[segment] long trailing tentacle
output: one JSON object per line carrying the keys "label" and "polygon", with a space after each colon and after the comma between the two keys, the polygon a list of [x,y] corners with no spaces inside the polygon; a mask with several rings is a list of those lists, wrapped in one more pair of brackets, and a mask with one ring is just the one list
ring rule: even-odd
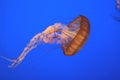
{"label": "long trailing tentacle", "polygon": [[20,56],[16,59],[14,60],[12,60],[8,58],[2,57],[3,58],[13,63],[8,67],[14,68],[12,67],[16,67],[19,63],[20,65],[20,61],[21,63],[22,61],[29,52],[33,49],[37,47],[37,45],[38,45],[43,42],[46,43],[62,43],[63,41],[59,33],[56,32],[61,32],[64,27],[66,27],[66,26],[60,23],[57,23],[53,25],[48,27],[46,30],[41,33],[38,34],[33,37],[29,43],[24,49]]}
{"label": "long trailing tentacle", "polygon": [[42,42],[41,39],[41,33],[38,34],[32,38],[30,42],[24,49],[20,56],[16,59],[12,61],[13,63],[8,67],[14,67],[18,65],[19,63],[20,65],[20,63],[25,57],[28,53],[29,52],[39,44]]}
{"label": "long trailing tentacle", "polygon": [[52,26],[50,26],[44,31],[43,32],[36,35],[32,38],[30,42],[24,49],[20,56],[16,59],[12,61],[13,63],[8,67],[14,67],[18,65],[19,63],[20,65],[20,63],[30,51],[34,48],[36,48],[36,46],[40,44],[42,42],[46,43],[50,43],[55,42],[53,40],[53,36],[57,34],[58,33],[56,33],[58,29],[61,25],[62,24],[56,24]]}
{"label": "long trailing tentacle", "polygon": [[11,62],[13,62],[15,61],[11,59],[3,56],[0,56],[0,58],[4,59]]}
{"label": "long trailing tentacle", "polygon": [[[13,63],[16,63],[16,60],[13,60],[9,58],[2,56],[0,56],[0,58],[4,59]],[[12,66],[7,66],[10,67]]]}
{"label": "long trailing tentacle", "polygon": [[31,39],[31,40],[29,44],[26,46],[21,54],[18,58],[13,60],[6,57],[0,56],[0,58],[4,59],[11,62],[13,63],[9,66],[7,67],[13,68],[17,66],[19,63],[20,65],[20,63],[25,57],[28,53],[29,52],[43,41],[42,40],[43,35],[40,33],[36,35]]}

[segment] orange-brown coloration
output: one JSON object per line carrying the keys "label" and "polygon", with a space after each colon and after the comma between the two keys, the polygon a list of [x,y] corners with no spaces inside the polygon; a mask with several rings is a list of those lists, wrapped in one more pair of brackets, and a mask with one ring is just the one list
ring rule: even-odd
{"label": "orange-brown coloration", "polygon": [[64,46],[63,44],[62,48],[63,50],[65,55],[70,56],[74,55],[76,53],[82,48],[86,41],[90,32],[90,26],[89,22],[87,18],[83,16],[80,16],[78,17],[72,22],[68,25],[69,28],[74,27],[73,25],[77,23],[78,24],[80,24],[79,27],[80,28],[77,34],[68,45],[69,46]]}
{"label": "orange-brown coloration", "polygon": [[23,50],[19,57],[16,59],[12,60],[8,58],[4,57],[0,57],[3,58],[13,63],[8,67],[14,67],[21,63],[30,51],[37,47],[38,45],[42,43],[47,43],[45,44],[49,43],[53,44],[54,43],[58,44],[62,44],[62,48],[64,52],[65,55],[70,56],[71,56],[78,52],[82,47],[85,43],[88,37],[90,31],[90,27],[88,19],[83,16],[80,16],[78,17],[72,22],[67,26],[61,23],[56,23],[53,25],[47,27],[49,28],[45,29],[42,33],[39,33],[34,36]]}

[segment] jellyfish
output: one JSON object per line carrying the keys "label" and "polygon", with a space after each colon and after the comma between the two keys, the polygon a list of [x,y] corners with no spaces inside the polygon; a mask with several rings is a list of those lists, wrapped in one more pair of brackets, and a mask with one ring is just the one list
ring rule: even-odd
{"label": "jellyfish", "polygon": [[10,58],[2,57],[5,59],[11,62],[13,63],[8,67],[14,67],[21,63],[29,52],[33,49],[37,47],[39,44],[44,43],[58,44],[62,44],[62,49],[65,55],[67,56],[71,56],[77,53],[83,46],[87,40],[90,32],[90,27],[89,20],[84,16],[81,15],[79,16],[74,20],[68,24],[68,26],[64,24],[60,23],[56,23],[50,26],[42,32],[35,35],[30,41],[24,49],[18,58],[14,60],[8,59]]}
{"label": "jellyfish", "polygon": [[116,5],[115,6],[116,10],[114,16],[113,17],[116,21],[120,22],[120,0],[115,0]]}
{"label": "jellyfish", "polygon": [[117,9],[120,11],[120,0],[116,0]]}

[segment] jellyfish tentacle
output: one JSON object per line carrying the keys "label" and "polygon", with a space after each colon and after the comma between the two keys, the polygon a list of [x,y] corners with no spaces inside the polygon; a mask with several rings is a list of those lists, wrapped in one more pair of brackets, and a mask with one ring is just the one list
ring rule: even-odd
{"label": "jellyfish tentacle", "polygon": [[14,67],[18,65],[18,63],[19,65],[21,61],[22,63],[22,61],[25,57],[32,49],[36,48],[39,44],[43,42],[46,43],[64,43],[68,42],[67,38],[72,35],[73,37],[74,33],[69,32],[71,31],[67,32],[68,30],[67,26],[60,23],[57,23],[53,25],[48,27],[48,28],[41,33],[39,33],[32,38],[29,43],[28,45],[27,43],[27,45],[23,50],[21,54],[17,59],[11,61],[13,62],[10,66],[10,67]]}
{"label": "jellyfish tentacle", "polygon": [[3,56],[0,56],[0,58],[4,59],[11,62],[13,62],[15,61],[11,59]]}
{"label": "jellyfish tentacle", "polygon": [[18,65],[25,57],[28,53],[30,51],[34,48],[39,44],[42,42],[41,39],[41,33],[40,33],[36,35],[30,40],[30,43],[26,46],[21,54],[17,59],[13,60],[13,62],[10,66],[10,67],[14,67]]}
{"label": "jellyfish tentacle", "polygon": [[[29,52],[34,48],[38,47],[36,46],[43,42],[46,43],[50,43],[55,41],[53,39],[58,38],[56,37],[55,36],[59,34],[57,33],[59,28],[60,28],[61,24],[55,24],[57,25],[50,26],[44,31],[43,32],[36,35],[31,39],[29,43],[24,49],[20,56],[16,59],[12,61],[13,63],[8,67],[15,67],[19,64],[21,63],[19,62],[23,62],[22,61],[28,53]],[[54,36],[52,35],[56,35]]]}

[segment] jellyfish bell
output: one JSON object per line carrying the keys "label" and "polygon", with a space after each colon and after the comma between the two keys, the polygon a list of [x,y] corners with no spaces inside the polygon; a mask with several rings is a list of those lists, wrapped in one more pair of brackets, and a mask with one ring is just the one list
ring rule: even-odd
{"label": "jellyfish bell", "polygon": [[10,58],[2,57],[2,58],[7,60],[13,63],[9,66],[13,68],[14,67],[15,67],[23,61],[26,56],[32,49],[36,48],[39,44],[44,43],[49,43],[54,44],[54,43],[58,44],[62,44],[62,49],[65,55],[70,56],[71,56],[78,52],[82,47],[85,43],[88,37],[90,31],[90,27],[89,22],[87,18],[81,15],[80,15],[67,26],[65,24],[59,23],[55,23],[54,25],[48,26],[48,28],[41,33],[39,33],[34,36],[23,50],[19,57],[17,59],[13,60],[9,59]]}
{"label": "jellyfish bell", "polygon": [[114,0],[115,2],[115,9],[116,9],[113,16],[112,15],[113,19],[114,19],[119,22],[120,22],[120,0]]}
{"label": "jellyfish bell", "polygon": [[116,0],[117,9],[120,11],[120,0]]}
{"label": "jellyfish bell", "polygon": [[86,41],[90,32],[90,26],[89,22],[87,18],[81,15],[82,16],[79,16],[73,21],[68,25],[69,31],[76,32],[76,34],[72,37],[74,38],[70,38],[70,39],[67,43],[63,43],[62,45],[62,49],[63,49],[65,55],[70,56],[74,55],[76,53],[82,48]]}

